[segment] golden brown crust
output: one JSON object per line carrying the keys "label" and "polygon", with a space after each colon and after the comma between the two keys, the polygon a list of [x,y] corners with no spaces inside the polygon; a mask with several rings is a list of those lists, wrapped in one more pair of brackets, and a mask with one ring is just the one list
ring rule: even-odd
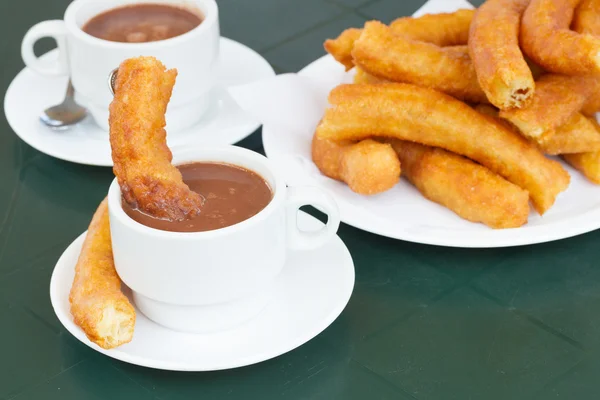
{"label": "golden brown crust", "polygon": [[139,57],[126,60],[120,65],[116,81],[115,96],[109,110],[110,140],[114,165],[114,172],[119,182],[124,199],[131,205],[154,217],[172,220],[183,220],[198,215],[202,204],[200,195],[192,191],[183,182],[180,172],[171,164],[172,156],[166,142],[165,115],[177,74],[175,70],[166,71],[165,66],[153,57]]}
{"label": "golden brown crust", "polygon": [[380,143],[369,139],[364,140],[358,143],[346,142],[336,142],[320,138],[315,134],[312,143],[312,158],[314,163],[325,176],[344,182],[356,193],[366,195],[374,195],[387,191],[398,183],[401,172],[400,163],[394,151],[389,144]]}
{"label": "golden brown crust", "polygon": [[[441,46],[447,46],[466,45],[468,40],[469,26],[474,14],[474,10],[463,9],[452,13],[428,14],[421,17],[403,17],[393,21],[390,27],[395,35],[403,36],[417,41],[421,41]],[[336,39],[327,39],[324,44],[325,50],[349,70],[354,66],[354,61],[351,53],[355,42],[360,36],[363,30],[356,28],[350,28],[341,33]]]}
{"label": "golden brown crust", "polygon": [[583,107],[596,85],[596,78],[589,76],[569,76],[548,74],[541,77],[536,83],[536,90],[531,102],[527,107],[520,109],[505,110],[500,112],[500,117],[508,120],[516,126],[527,138],[538,139],[553,134],[556,129],[564,125]]}
{"label": "golden brown crust", "polygon": [[316,132],[322,138],[336,141],[353,140],[358,141],[372,136],[396,138],[442,148],[467,157],[483,165],[529,192],[534,205],[540,214],[546,212],[554,203],[557,196],[569,186],[570,176],[558,162],[545,158],[538,149],[522,137],[496,121],[477,112],[462,102],[436,91],[412,85],[395,83],[374,85],[362,84],[340,85],[331,92],[328,100],[333,106],[327,110]]}
{"label": "golden brown crust", "polygon": [[376,77],[368,73],[359,67],[355,67],[355,73],[354,77],[353,82],[357,84],[365,83],[366,84],[370,84],[391,83],[388,80]]}
{"label": "golden brown crust", "polygon": [[600,133],[596,128],[595,121],[587,117],[580,113],[575,113],[566,124],[562,125],[551,134],[543,136],[538,143],[539,147],[548,155],[555,155],[579,153],[600,151]]}
{"label": "golden brown crust", "polygon": [[528,192],[498,176],[486,168],[466,158],[439,148],[435,148],[405,141],[393,140],[391,142],[401,161],[404,176],[428,199],[448,208],[462,218],[472,222],[481,223],[495,229],[517,228],[527,223],[529,212],[529,196]]}
{"label": "golden brown crust", "polygon": [[581,112],[585,115],[590,117],[595,116],[596,113],[600,112],[600,78],[597,78],[594,83],[591,94],[588,98]]}
{"label": "golden brown crust", "polygon": [[479,85],[475,70],[467,52],[463,52],[459,49],[446,50],[433,44],[412,40],[394,35],[386,25],[376,21],[366,22],[361,37],[355,42],[352,54],[356,65],[373,76],[395,82],[409,83],[438,90],[462,100],[478,103],[487,103],[487,97]]}
{"label": "golden brown crust", "polygon": [[579,33],[585,33],[600,36],[600,0],[582,0],[580,4],[576,9],[572,23],[572,29]]}
{"label": "golden brown crust", "polygon": [[340,63],[345,66],[347,72],[349,70],[355,65],[351,54],[354,43],[360,36],[363,30],[356,28],[349,28],[344,31],[335,39],[327,39],[324,43],[325,50],[330,54]]}
{"label": "golden brown crust", "polygon": [[427,14],[420,17],[406,17],[398,18],[389,25],[394,34],[407,37],[413,40],[421,41],[437,45],[441,47],[463,45],[467,45],[469,33],[469,28],[476,10],[466,9],[461,9],[455,12],[449,13]]}
{"label": "golden brown crust", "polygon": [[75,270],[75,276],[71,289],[69,298],[74,321],[85,333],[91,341],[106,349],[110,349],[131,341],[133,336],[136,315],[133,307],[121,290],[121,282],[115,269],[113,258],[108,211],[106,198],[100,205],[92,218]]}
{"label": "golden brown crust", "polygon": [[477,74],[478,81],[490,102],[500,109],[521,108],[529,102],[534,93],[535,85],[532,73],[519,47],[519,34],[521,17],[530,0],[487,0],[477,11],[470,28],[469,45],[469,53]]}
{"label": "golden brown crust", "polygon": [[586,177],[592,183],[600,185],[600,152],[587,152],[589,153],[571,154],[563,155],[562,158]]}
{"label": "golden brown crust", "polygon": [[587,74],[600,74],[600,37],[588,34],[574,32],[569,29],[575,8],[581,0],[532,0],[524,14],[522,21],[520,40],[521,48],[530,58],[549,72],[568,75]]}
{"label": "golden brown crust", "polygon": [[[596,151],[600,151],[600,132],[596,127],[596,120],[585,117],[582,113],[575,113],[566,123],[555,130],[541,137],[529,139],[545,154],[554,155],[569,154]],[[475,108],[478,112],[495,118],[517,133],[521,134],[518,128],[508,121],[500,118],[498,110],[488,105],[477,105]]]}
{"label": "golden brown crust", "polygon": [[[596,151],[592,152],[586,152],[574,154],[565,154],[561,156],[564,160],[581,173],[592,183],[600,185],[600,151]],[[589,119],[589,120],[599,135],[600,135],[600,126],[594,117]]]}

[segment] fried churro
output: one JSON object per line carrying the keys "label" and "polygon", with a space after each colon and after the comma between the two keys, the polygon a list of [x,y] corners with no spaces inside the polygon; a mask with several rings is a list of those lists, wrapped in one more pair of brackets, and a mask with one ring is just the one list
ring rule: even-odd
{"label": "fried churro", "polygon": [[392,146],[397,153],[403,168],[403,175],[428,199],[449,209],[462,218],[472,222],[482,223],[494,229],[517,228],[527,223],[529,212],[529,196],[528,192],[502,178],[488,169],[466,158],[439,148],[435,148],[405,141],[397,140],[391,140]]}
{"label": "fried churro", "polygon": [[399,182],[401,171],[401,165],[392,147],[388,144],[378,142],[368,139],[358,143],[346,142],[337,142],[320,138],[315,134],[312,143],[312,159],[322,173],[326,176],[346,183],[354,192],[365,195],[372,195],[384,192],[390,189]]}
{"label": "fried churro", "polygon": [[69,295],[70,308],[75,324],[79,326],[90,340],[105,349],[110,349],[132,341],[136,316],[135,310],[127,298],[121,291],[121,281],[115,269],[113,258],[107,200],[105,199],[100,205],[94,215],[88,229],[84,243],[75,268],[75,275]]}
{"label": "fried churro", "polygon": [[394,34],[404,36],[413,40],[421,41],[437,45],[443,47],[450,46],[467,45],[469,34],[469,29],[476,10],[468,9],[460,9],[455,12],[449,13],[427,14],[420,17],[406,17],[398,18],[389,25]]}
{"label": "fried churro", "polygon": [[[592,183],[600,185],[600,151],[589,151],[576,154],[565,154],[561,156],[565,161],[585,176]],[[600,135],[600,126],[594,118],[591,118],[590,121],[595,128],[598,134]]]}
{"label": "fried churro", "polygon": [[600,74],[600,37],[584,33],[578,33],[569,29],[576,8],[581,0],[532,0],[525,12],[521,24],[520,43],[523,51],[534,61],[548,71],[561,74],[573,75],[590,74]]}
{"label": "fried churro", "polygon": [[353,82],[358,84],[363,83],[369,84],[390,83],[392,83],[388,80],[376,77],[368,73],[359,67],[355,67],[355,73],[354,77]]}
{"label": "fried churro", "polygon": [[362,32],[362,29],[354,28],[349,28],[344,31],[335,39],[329,39],[324,42],[324,47],[327,52],[333,56],[335,60],[344,65],[347,71],[354,67],[354,63],[352,55],[352,51],[355,42],[360,36]]}
{"label": "fried churro", "polygon": [[[441,46],[447,46],[466,45],[468,40],[469,26],[474,14],[474,10],[463,9],[452,13],[428,14],[421,17],[402,17],[392,22],[390,28],[395,35],[403,36],[417,41],[421,41]],[[352,51],[355,42],[360,36],[363,30],[356,28],[351,28],[344,31],[335,39],[329,39],[324,42],[324,49],[349,70],[354,66]]]}
{"label": "fried churro", "polygon": [[354,44],[354,48],[352,52],[356,65],[373,76],[395,82],[409,83],[438,90],[462,100],[478,103],[487,103],[487,97],[479,85],[475,70],[467,52],[461,53],[460,49],[447,50],[433,44],[417,41],[394,35],[389,27],[376,21],[366,23],[361,36]]}
{"label": "fried churro", "polygon": [[500,112],[500,117],[506,119],[516,126],[527,138],[538,139],[544,136],[553,134],[556,129],[566,124],[576,112],[580,111],[596,86],[596,78],[589,76],[570,76],[547,74],[537,80],[535,93],[530,103],[526,108],[518,109],[504,110]]}
{"label": "fried churro", "polygon": [[401,139],[442,148],[467,157],[485,166],[528,192],[537,211],[542,215],[553,205],[558,195],[568,187],[571,178],[558,162],[548,159],[531,143],[492,118],[482,115],[462,102],[434,90],[407,84],[341,84],[330,93],[329,100],[332,107],[326,110],[325,115],[317,129],[317,134],[322,138],[336,141],[361,140],[374,136]]}
{"label": "fried churro", "polygon": [[576,8],[572,24],[572,29],[579,33],[585,33],[600,36],[600,0],[582,0],[578,7]]}
{"label": "fried churro", "polygon": [[[588,118],[580,113],[575,113],[566,123],[550,133],[534,139],[530,139],[541,151],[548,155],[556,155],[578,153],[594,151],[600,151],[600,132],[596,127],[595,120]],[[498,110],[488,105],[479,105],[474,108],[481,113],[487,115],[497,118],[498,121],[505,123],[508,128],[515,130],[515,132],[520,133],[517,127],[512,124],[508,121],[500,118]]]}
{"label": "fried churro", "polygon": [[595,79],[595,84],[592,90],[592,94],[588,98],[582,109],[582,113],[587,116],[595,116],[596,113],[600,112],[600,78]]}
{"label": "fried churro", "polygon": [[580,113],[575,113],[565,124],[556,129],[554,133],[544,136],[540,139],[538,144],[545,154],[553,155],[569,154],[596,151],[600,151],[600,132],[596,127],[594,121]]}
{"label": "fried churro", "polygon": [[176,167],[171,164],[172,154],[166,143],[165,115],[177,74],[175,70],[166,71],[165,66],[153,57],[139,57],[126,60],[120,65],[115,86],[115,95],[109,110],[110,140],[114,165],[113,169],[119,183],[124,199],[132,206],[156,218],[181,221],[196,216],[200,213],[202,202],[201,196],[193,191],[183,182],[181,174]]}
{"label": "fried churro", "polygon": [[600,152],[587,152],[589,153],[572,154],[568,154],[561,156],[565,161],[585,176],[592,183],[600,185]]}
{"label": "fried churro", "polygon": [[469,45],[469,53],[477,74],[478,82],[492,104],[501,109],[521,108],[529,102],[534,93],[535,85],[532,73],[519,47],[519,33],[521,17],[530,0],[487,0],[476,12],[470,28]]}

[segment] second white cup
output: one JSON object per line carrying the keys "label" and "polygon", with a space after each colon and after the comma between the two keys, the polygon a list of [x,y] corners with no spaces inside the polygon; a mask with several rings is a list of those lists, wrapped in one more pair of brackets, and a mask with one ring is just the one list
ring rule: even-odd
{"label": "second white cup", "polygon": [[[75,0],[68,7],[62,20],[44,21],[33,26],[24,37],[21,50],[25,65],[38,73],[47,76],[70,76],[76,92],[76,100],[88,109],[99,126],[108,132],[108,108],[113,97],[106,82],[110,74],[124,59],[140,56],[155,56],[168,67],[175,67],[178,71],[177,84],[174,89],[166,117],[169,133],[174,134],[195,124],[201,119],[209,104],[209,95],[214,83],[215,68],[218,61],[220,36],[218,8],[215,0],[115,0]],[[137,3],[154,3],[185,7],[202,14],[203,22],[190,32],[170,39],[144,43],[124,43],[108,41],[91,36],[81,29],[94,16],[112,9]],[[44,37],[54,38],[59,46],[57,60],[49,63],[38,59],[33,52],[34,42]]]}

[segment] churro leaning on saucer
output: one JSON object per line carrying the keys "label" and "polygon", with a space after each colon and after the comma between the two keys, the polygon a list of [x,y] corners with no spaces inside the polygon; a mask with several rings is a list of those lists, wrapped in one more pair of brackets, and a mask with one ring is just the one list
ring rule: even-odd
{"label": "churro leaning on saucer", "polygon": [[536,89],[530,104],[521,109],[502,110],[499,115],[513,124],[528,138],[537,139],[552,133],[558,128],[566,124],[576,112],[580,111],[587,101],[597,85],[596,80],[593,76],[570,76],[551,74],[547,74],[538,79],[536,83]]}
{"label": "churro leaning on saucer", "polygon": [[530,0],[487,0],[476,12],[470,27],[469,45],[469,53],[477,74],[478,82],[492,104],[501,109],[520,108],[527,104],[534,94],[535,84],[532,73],[519,47],[519,34],[521,17]]}
{"label": "churro leaning on saucer", "polygon": [[582,0],[578,7],[576,8],[572,24],[572,29],[579,33],[585,33],[600,36],[600,0]]}
{"label": "churro leaning on saucer", "polygon": [[395,82],[409,83],[438,90],[462,100],[478,103],[488,103],[487,97],[479,85],[474,67],[467,52],[460,54],[460,50],[454,49],[448,50],[433,44],[413,40],[395,35],[388,26],[376,21],[371,21],[366,23],[361,36],[354,44],[353,55],[355,64],[373,76]]}
{"label": "churro leaning on saucer", "polygon": [[546,158],[537,148],[522,137],[491,118],[481,114],[462,102],[437,91],[409,84],[392,83],[375,85],[363,84],[347,84],[338,86],[329,94],[329,107],[316,130],[321,138],[337,141],[357,141],[374,136],[406,140],[445,149],[469,158],[483,165],[528,192],[537,211],[542,215],[553,205],[558,195],[568,187],[571,177],[558,162]]}
{"label": "churro leaning on saucer", "polygon": [[177,74],[176,70],[166,70],[165,66],[154,57],[139,57],[126,60],[120,65],[115,85],[115,95],[109,109],[110,140],[114,165],[113,169],[119,183],[124,198],[129,204],[154,217],[178,221],[188,219],[198,215],[202,205],[202,198],[185,184],[178,169],[171,164],[172,154],[166,143],[165,115]]}
{"label": "churro leaning on saucer", "polygon": [[[395,35],[404,36],[413,40],[426,42],[440,46],[446,46],[467,45],[469,28],[475,10],[462,9],[452,13],[428,14],[418,17],[401,17],[391,23],[390,28]],[[360,36],[363,30],[356,28],[351,28],[342,32],[337,38],[325,40],[324,49],[349,70],[355,65],[351,54],[355,42]]]}
{"label": "churro leaning on saucer", "polygon": [[397,153],[403,168],[403,175],[428,199],[449,209],[462,218],[475,223],[482,223],[495,229],[517,228],[527,223],[530,209],[528,192],[502,178],[488,169],[466,158],[439,148],[435,148],[411,142],[398,140],[389,141]]}
{"label": "churro leaning on saucer", "polygon": [[523,51],[535,62],[549,72],[568,75],[600,74],[600,37],[585,33],[580,33],[570,30],[575,8],[580,4],[581,0],[532,0],[525,12],[521,24],[520,43]]}
{"label": "churro leaning on saucer", "polygon": [[347,142],[336,142],[320,138],[315,134],[312,143],[312,158],[314,163],[325,176],[344,182],[356,193],[366,195],[372,195],[384,192],[390,189],[398,183],[401,172],[401,165],[396,154],[390,145],[367,139],[357,143]]}
{"label": "churro leaning on saucer", "polygon": [[103,200],[95,213],[89,226],[75,270],[75,275],[69,296],[70,308],[75,324],[79,326],[90,340],[105,349],[110,349],[132,341],[136,316],[135,310],[127,298],[121,291],[121,282],[114,265],[109,220],[107,200]]}

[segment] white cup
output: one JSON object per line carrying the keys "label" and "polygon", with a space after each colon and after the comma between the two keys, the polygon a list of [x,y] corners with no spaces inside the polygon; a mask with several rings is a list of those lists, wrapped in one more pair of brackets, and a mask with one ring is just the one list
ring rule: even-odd
{"label": "white cup", "polygon": [[[212,148],[199,147],[173,150],[175,164],[194,162],[221,162],[241,166],[256,172],[265,179],[273,190],[273,199],[261,212],[247,220],[235,225],[212,231],[189,233],[168,232],[147,227],[130,218],[123,210],[120,187],[115,179],[109,189],[108,202],[114,259],[117,272],[123,281],[133,291],[135,304],[146,316],[159,324],[175,330],[189,332],[213,332],[230,328],[256,316],[268,303],[275,280],[281,271],[291,250],[302,251],[322,246],[336,234],[340,221],[337,205],[329,195],[319,189],[311,187],[287,187],[281,174],[268,159],[257,153],[234,146]],[[328,215],[328,222],[321,230],[314,232],[303,232],[296,226],[299,207],[312,204]]]}
{"label": "white cup", "polygon": [[[108,132],[108,107],[113,98],[107,82],[110,72],[118,67],[123,60],[139,56],[153,56],[161,61],[169,68],[177,68],[178,76],[166,117],[169,134],[191,127],[201,119],[209,104],[209,93],[214,83],[215,69],[218,59],[220,35],[218,9],[215,0],[75,0],[68,7],[62,20],[44,21],[33,26],[24,37],[21,50],[23,59],[27,67],[40,74],[48,76],[70,76],[76,92],[76,101],[88,109],[100,127]],[[111,9],[137,3],[159,3],[186,7],[203,15],[203,22],[190,32],[167,40],[143,43],[124,43],[108,41],[91,36],[82,30],[83,25],[96,15]],[[53,37],[58,45],[58,58],[51,62],[42,61],[35,56],[33,49],[35,42],[44,37]]]}

